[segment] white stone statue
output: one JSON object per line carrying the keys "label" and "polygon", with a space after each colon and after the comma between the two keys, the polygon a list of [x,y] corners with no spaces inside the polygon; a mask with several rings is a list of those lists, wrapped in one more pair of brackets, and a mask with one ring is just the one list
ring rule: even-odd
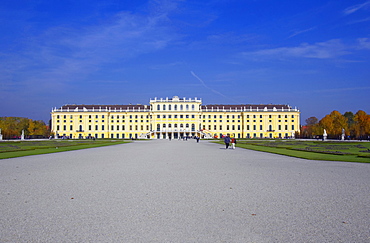
{"label": "white stone statue", "polygon": [[22,129],[21,140],[24,140],[24,130],[23,131]]}
{"label": "white stone statue", "polygon": [[0,130],[0,140],[3,140],[3,135],[1,133],[1,128]]}
{"label": "white stone statue", "polygon": [[345,140],[345,130],[343,127],[342,131],[341,140]]}
{"label": "white stone statue", "polygon": [[325,130],[324,128],[323,139],[324,140],[328,139],[327,138],[326,128]]}

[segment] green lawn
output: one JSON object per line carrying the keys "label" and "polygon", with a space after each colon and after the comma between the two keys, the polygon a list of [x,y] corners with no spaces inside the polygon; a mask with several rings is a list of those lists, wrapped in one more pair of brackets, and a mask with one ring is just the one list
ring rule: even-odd
{"label": "green lawn", "polygon": [[[309,141],[287,140],[243,140],[239,139],[237,142],[237,147],[266,152],[301,158],[313,160],[341,161],[370,163],[370,142],[352,142],[340,141],[336,142],[330,141]],[[219,141],[219,143],[223,143],[223,141]]]}
{"label": "green lawn", "polygon": [[126,143],[131,141],[117,140],[51,140],[39,141],[26,140],[22,141],[6,141],[0,142],[0,159],[19,157],[33,155],[52,153],[83,149],[97,147],[113,145],[121,144]]}

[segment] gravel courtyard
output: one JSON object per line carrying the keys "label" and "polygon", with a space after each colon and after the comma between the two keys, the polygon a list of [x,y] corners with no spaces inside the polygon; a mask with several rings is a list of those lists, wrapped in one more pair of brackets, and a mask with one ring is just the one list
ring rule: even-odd
{"label": "gravel courtyard", "polygon": [[51,154],[0,160],[0,242],[370,242],[370,164],[338,162],[312,161],[241,149],[227,150],[222,145],[200,140],[200,144],[192,140],[156,140],[152,141],[137,141],[127,144]]}

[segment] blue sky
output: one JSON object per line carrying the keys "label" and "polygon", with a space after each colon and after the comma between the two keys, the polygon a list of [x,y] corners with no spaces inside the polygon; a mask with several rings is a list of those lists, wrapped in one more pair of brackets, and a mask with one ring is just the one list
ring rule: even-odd
{"label": "blue sky", "polygon": [[370,114],[370,0],[348,1],[332,0],[282,1],[268,0],[213,0],[205,1],[167,0],[137,1],[125,0],[47,1],[3,0],[0,5],[0,116],[19,116],[48,122],[52,107],[59,107],[65,104],[148,104],[150,98],[173,97],[202,98],[204,104],[288,104],[301,110],[301,121],[303,125],[308,117],[315,116],[320,119],[334,110],[341,112],[363,110]]}

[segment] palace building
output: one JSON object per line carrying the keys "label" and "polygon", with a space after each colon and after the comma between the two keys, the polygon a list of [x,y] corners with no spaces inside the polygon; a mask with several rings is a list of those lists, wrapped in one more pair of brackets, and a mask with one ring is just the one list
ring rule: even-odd
{"label": "palace building", "polygon": [[202,138],[219,138],[226,134],[238,138],[279,138],[294,137],[294,133],[300,130],[300,110],[287,105],[203,105],[202,100],[197,98],[192,99],[181,98],[174,96],[173,98],[159,99],[150,99],[150,105],[65,105],[58,109],[54,108],[51,113],[52,123],[52,131],[57,138],[64,137],[79,139],[88,137],[93,138],[136,139],[175,139],[187,136],[198,136]]}

